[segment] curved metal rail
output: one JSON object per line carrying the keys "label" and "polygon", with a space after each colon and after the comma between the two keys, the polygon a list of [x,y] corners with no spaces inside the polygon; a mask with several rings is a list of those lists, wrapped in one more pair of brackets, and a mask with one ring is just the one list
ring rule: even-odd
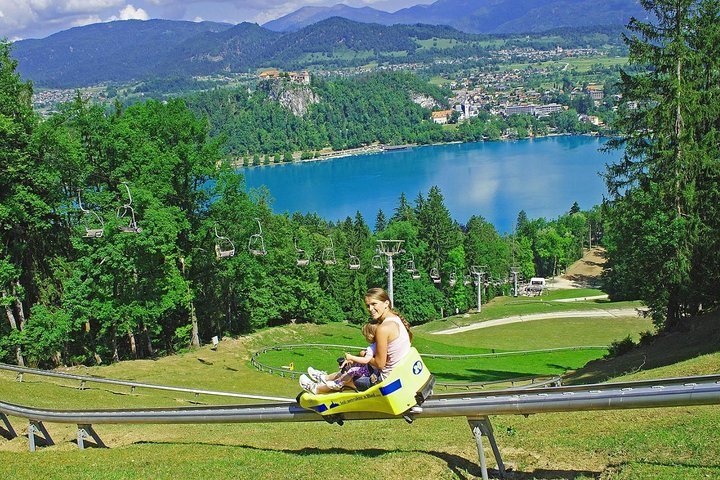
{"label": "curved metal rail", "polygon": [[0,364],[0,370],[12,371],[21,375],[28,374],[81,381],[81,390],[87,382],[108,384],[131,387],[131,389],[140,388],[181,392],[188,393],[231,397],[283,402],[291,402],[295,400],[288,398],[257,395],[232,392],[187,388],[136,382],[81,375],[72,374],[21,367],[4,364]]}
{"label": "curved metal rail", "polygon": [[500,476],[504,478],[505,470],[488,415],[521,414],[526,415],[540,413],[709,405],[720,404],[720,375],[701,377],[689,377],[657,380],[536,389],[510,390],[481,393],[457,393],[429,397],[422,407],[401,417],[369,412],[346,413],[336,418],[324,418],[314,412],[302,408],[295,402],[234,406],[159,408],[114,410],[58,410],[42,409],[0,402],[0,418],[7,430],[0,425],[0,433],[9,438],[17,436],[7,417],[9,415],[28,419],[28,437],[30,451],[35,451],[37,433],[43,434],[37,440],[52,446],[53,441],[42,422],[77,424],[78,447],[82,449],[87,439],[93,439],[97,446],[105,446],[93,428],[92,424],[140,424],[235,423],[336,421],[399,418],[407,419],[465,416],[476,440],[483,480],[489,478],[483,445],[483,436],[487,438],[497,461]]}
{"label": "curved metal rail", "polygon": [[[457,416],[475,417],[491,415],[520,414],[526,415],[540,413],[705,405],[720,404],[720,375],[702,377],[688,377],[641,382],[630,382],[563,387],[552,387],[541,390],[530,389],[477,393],[464,393],[430,396],[419,411],[411,414],[415,418],[446,417]],[[239,423],[320,421],[324,418],[311,411],[303,409],[295,401],[289,402],[251,405],[103,410],[60,410],[42,409],[0,402],[0,412],[38,422],[89,424],[134,424],[149,423],[164,424],[187,423]],[[356,420],[402,418],[370,412],[357,412],[342,415],[345,420]]]}

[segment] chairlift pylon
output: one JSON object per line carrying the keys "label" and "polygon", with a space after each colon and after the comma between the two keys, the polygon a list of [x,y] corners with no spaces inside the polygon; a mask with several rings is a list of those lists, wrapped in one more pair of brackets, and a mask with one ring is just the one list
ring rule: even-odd
{"label": "chairlift pylon", "polygon": [[259,228],[258,232],[251,235],[248,242],[248,249],[251,254],[257,256],[263,256],[267,254],[267,251],[265,247],[263,234],[262,231],[262,226],[259,219],[255,218]]}
{"label": "chairlift pylon", "polygon": [[[78,205],[83,215],[83,222],[85,229],[85,233],[84,237],[89,238],[99,238],[103,236],[104,232],[104,223],[101,217],[94,211],[84,208],[81,199],[81,190],[78,188]],[[90,221],[94,218],[97,221]]]}
{"label": "chairlift pylon", "polygon": [[137,224],[134,210],[132,206],[132,196],[127,182],[122,182],[122,184],[125,188],[129,199],[127,203],[118,208],[116,216],[120,220],[125,218],[129,218],[129,224],[125,225],[119,225],[118,227],[121,232],[128,233],[139,233],[143,230]]}
{"label": "chairlift pylon", "polygon": [[219,261],[219,259],[231,257],[235,255],[235,248],[233,242],[227,237],[218,235],[217,226],[214,226],[214,231],[216,239],[215,248],[216,257]]}

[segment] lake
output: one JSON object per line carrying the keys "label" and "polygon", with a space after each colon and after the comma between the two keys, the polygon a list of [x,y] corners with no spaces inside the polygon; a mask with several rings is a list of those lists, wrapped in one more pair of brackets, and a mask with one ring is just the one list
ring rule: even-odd
{"label": "lake", "polygon": [[420,191],[426,197],[431,186],[437,185],[453,218],[464,224],[472,215],[481,216],[493,224],[500,233],[511,232],[519,211],[524,209],[531,219],[541,217],[553,219],[568,211],[575,201],[585,210],[602,202],[607,189],[600,175],[606,164],[620,160],[621,151],[606,153],[598,151],[608,139],[580,136],[562,136],[523,140],[424,146],[410,149],[317,161],[243,168],[248,189],[266,185],[274,200],[272,205],[274,213],[313,212],[328,220],[343,220],[359,211],[373,229],[378,210],[382,209],[387,219],[392,215],[402,191],[412,205]]}

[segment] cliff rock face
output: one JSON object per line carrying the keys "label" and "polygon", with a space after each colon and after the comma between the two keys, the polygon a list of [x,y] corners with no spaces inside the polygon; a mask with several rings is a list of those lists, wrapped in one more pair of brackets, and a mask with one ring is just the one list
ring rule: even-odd
{"label": "cliff rock face", "polygon": [[269,81],[264,83],[263,87],[268,92],[269,98],[280,103],[284,107],[291,111],[296,116],[303,117],[308,111],[311,105],[321,102],[319,96],[306,85],[300,85],[285,81]]}
{"label": "cliff rock face", "polygon": [[438,106],[437,101],[433,98],[429,96],[415,93],[411,93],[411,97],[413,102],[419,105],[423,108],[432,109]]}

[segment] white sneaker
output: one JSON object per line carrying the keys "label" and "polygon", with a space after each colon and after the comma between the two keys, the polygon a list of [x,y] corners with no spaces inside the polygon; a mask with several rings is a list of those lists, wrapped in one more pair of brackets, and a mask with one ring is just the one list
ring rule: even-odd
{"label": "white sneaker", "polygon": [[310,379],[307,375],[303,374],[299,378],[299,383],[302,388],[306,391],[313,394],[317,394],[317,384]]}
{"label": "white sneaker", "polygon": [[310,378],[314,381],[318,383],[326,382],[325,381],[325,377],[327,376],[327,372],[315,369],[312,367],[308,367],[307,373]]}

